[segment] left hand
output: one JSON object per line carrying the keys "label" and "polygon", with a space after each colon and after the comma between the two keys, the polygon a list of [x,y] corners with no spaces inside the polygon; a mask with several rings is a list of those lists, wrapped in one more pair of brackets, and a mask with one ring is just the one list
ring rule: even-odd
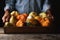
{"label": "left hand", "polygon": [[54,20],[54,19],[53,15],[52,15],[50,10],[47,10],[46,13],[48,17],[52,20]]}

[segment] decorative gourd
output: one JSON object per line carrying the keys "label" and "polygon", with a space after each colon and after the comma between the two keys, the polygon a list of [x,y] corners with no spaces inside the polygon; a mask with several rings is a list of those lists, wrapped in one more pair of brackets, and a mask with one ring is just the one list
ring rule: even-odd
{"label": "decorative gourd", "polygon": [[28,15],[33,17],[37,16],[37,13],[36,12],[32,12]]}
{"label": "decorative gourd", "polygon": [[15,23],[16,25],[17,19],[13,16],[11,16],[9,22],[11,24],[15,26]]}
{"label": "decorative gourd", "polygon": [[5,22],[4,27],[7,27],[14,26],[8,22]]}
{"label": "decorative gourd", "polygon": [[15,17],[19,15],[19,14],[21,14],[16,11],[12,11],[11,14],[11,16],[15,16]]}
{"label": "decorative gourd", "polygon": [[42,18],[48,17],[47,16],[45,12],[43,12],[38,15]]}
{"label": "decorative gourd", "polygon": [[32,27],[37,25],[37,20],[33,19],[35,18],[29,15],[27,18],[26,22],[27,24],[27,26],[32,26]]}
{"label": "decorative gourd", "polygon": [[38,15],[42,18],[40,22],[42,27],[47,27],[51,24],[52,18],[52,17],[49,13],[47,14],[44,12],[43,12]]}
{"label": "decorative gourd", "polygon": [[20,21],[17,21],[16,26],[19,27],[23,27],[24,23],[23,24],[22,20],[18,20]]}

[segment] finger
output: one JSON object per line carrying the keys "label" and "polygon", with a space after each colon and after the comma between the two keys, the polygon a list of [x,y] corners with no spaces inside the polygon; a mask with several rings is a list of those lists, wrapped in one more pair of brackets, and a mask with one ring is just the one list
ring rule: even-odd
{"label": "finger", "polygon": [[2,18],[4,24],[5,21],[5,17]]}
{"label": "finger", "polygon": [[52,16],[53,21],[54,19],[54,17]]}
{"label": "finger", "polygon": [[8,17],[4,15],[2,18],[4,24],[5,20],[6,22],[6,17]]}
{"label": "finger", "polygon": [[10,16],[7,16],[6,21],[8,21],[9,17]]}

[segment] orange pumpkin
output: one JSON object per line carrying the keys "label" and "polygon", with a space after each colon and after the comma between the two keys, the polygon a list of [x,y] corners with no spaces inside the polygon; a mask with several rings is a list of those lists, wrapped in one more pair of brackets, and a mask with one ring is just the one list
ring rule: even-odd
{"label": "orange pumpkin", "polygon": [[23,24],[22,20],[18,20],[20,21],[17,21],[16,26],[19,27],[23,27],[24,23]]}
{"label": "orange pumpkin", "polygon": [[20,15],[19,14],[16,18],[16,19],[20,19]]}
{"label": "orange pumpkin", "polygon": [[24,19],[24,16],[23,15],[19,15],[18,14],[17,19]]}
{"label": "orange pumpkin", "polygon": [[25,13],[21,14],[24,15],[26,17],[29,15]]}
{"label": "orange pumpkin", "polygon": [[50,23],[49,19],[47,18],[43,19],[40,21],[40,22],[43,27],[48,27]]}
{"label": "orange pumpkin", "polygon": [[20,18],[22,20],[24,20],[25,18],[22,14]]}
{"label": "orange pumpkin", "polygon": [[19,20],[23,20],[21,21],[25,22],[27,18],[27,14],[25,13],[23,14],[21,14],[17,16],[18,21]]}

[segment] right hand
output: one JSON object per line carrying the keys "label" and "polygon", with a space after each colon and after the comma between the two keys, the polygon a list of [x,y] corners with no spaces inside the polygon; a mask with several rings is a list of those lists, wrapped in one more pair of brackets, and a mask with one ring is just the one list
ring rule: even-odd
{"label": "right hand", "polygon": [[2,18],[3,22],[3,23],[7,21],[8,21],[8,20],[10,16],[9,11],[5,11],[5,13]]}

